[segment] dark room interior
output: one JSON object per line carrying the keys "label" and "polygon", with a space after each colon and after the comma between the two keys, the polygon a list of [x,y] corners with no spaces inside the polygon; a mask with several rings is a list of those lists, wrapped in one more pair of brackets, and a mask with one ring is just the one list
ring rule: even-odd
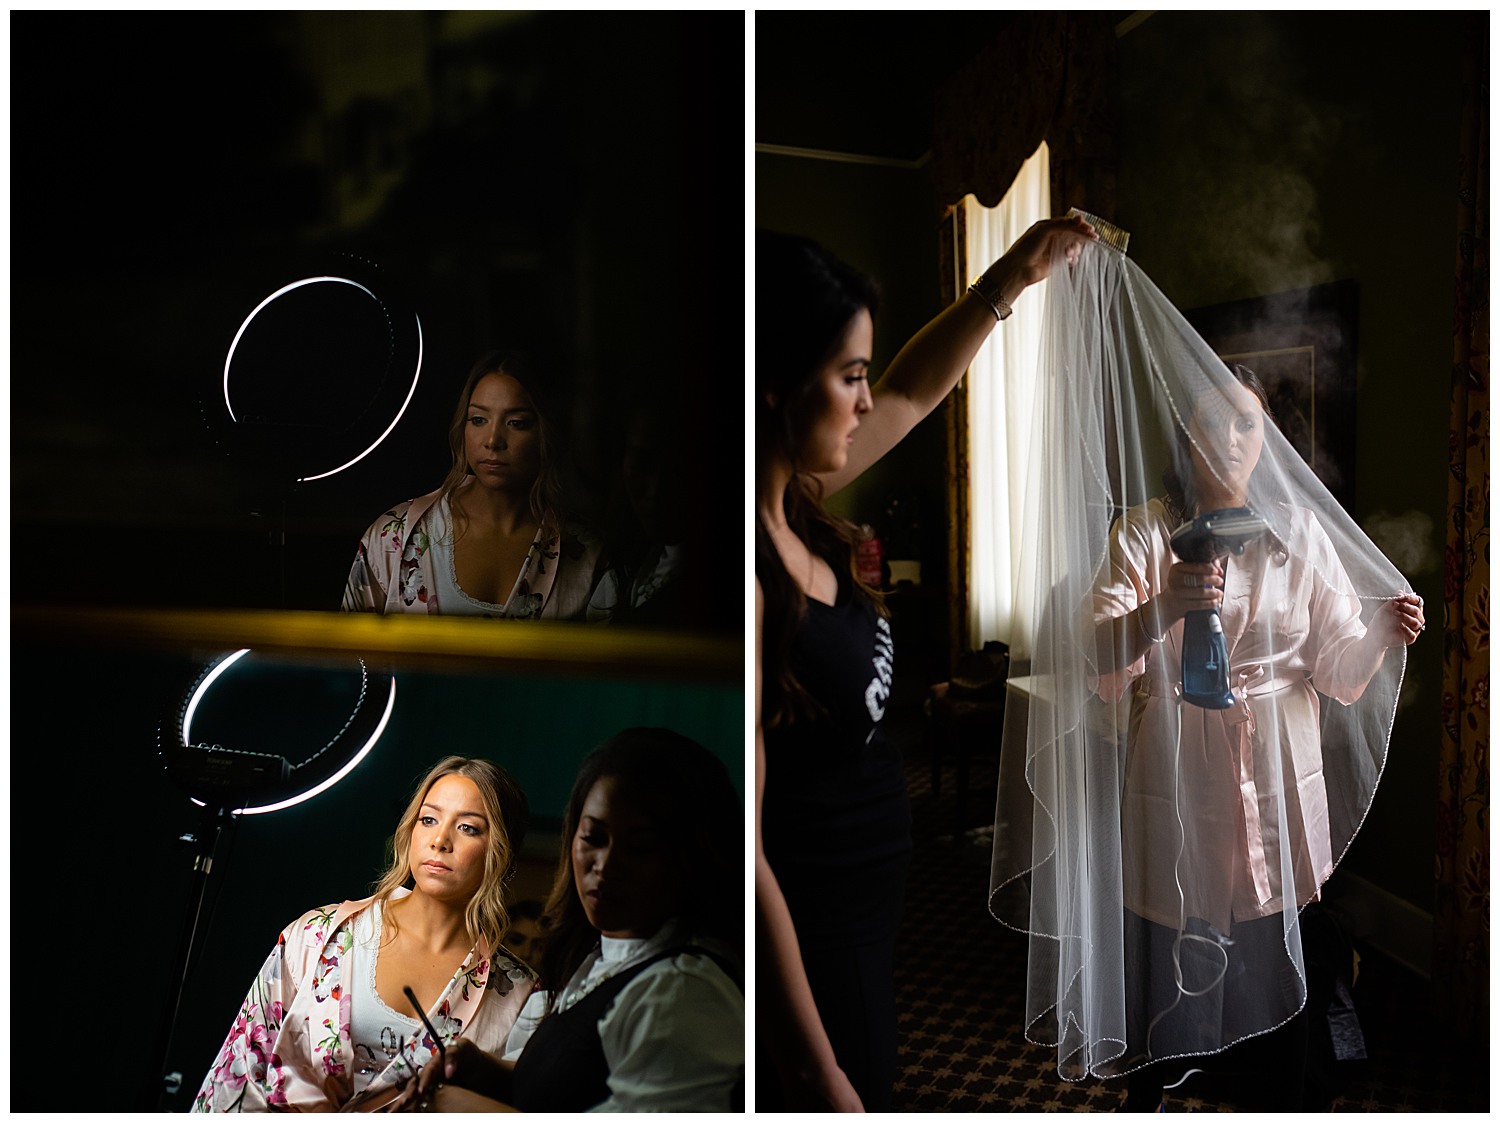
{"label": "dark room interior", "polygon": [[[1339,498],[1404,571],[1430,613],[1447,599],[1447,637],[1433,629],[1410,652],[1384,774],[1372,810],[1322,900],[1364,965],[1353,993],[1376,1059],[1334,1065],[1328,1094],[1335,1110],[1483,1109],[1488,1103],[1487,627],[1459,603],[1486,584],[1487,532],[1463,517],[1487,506],[1487,335],[1469,352],[1455,348],[1488,287],[1487,263],[1473,254],[1487,198],[1473,171],[1487,167],[1487,20],[1482,14],[1108,12],[872,15],[855,23],[832,16],[762,15],[757,22],[756,225],[812,237],[880,284],[871,381],[903,341],[944,306],[943,213],[968,189],[993,206],[1006,184],[977,181],[987,157],[971,150],[990,141],[1017,149],[1012,171],[1043,135],[1054,151],[1053,204],[1098,213],[1131,232],[1130,256],[1196,324],[1232,304],[1340,282],[1354,294],[1357,343],[1348,385],[1353,477]],[[829,507],[920,563],[920,578],[888,593],[898,656],[890,724],[906,750],[918,842],[897,958],[911,956],[912,976],[897,978],[903,1042],[895,1103],[899,1110],[1113,1110],[1117,1082],[1060,1083],[1048,1050],[1024,1044],[1020,1001],[1026,946],[986,913],[987,839],[970,844],[993,810],[994,754],[979,744],[961,766],[932,756],[935,733],[923,704],[970,647],[952,613],[951,400]],[[1056,52],[1036,64],[1065,84],[1107,72],[1100,117],[1006,100],[1029,77],[1002,71],[1007,46],[1045,27],[1055,29]],[[1167,1097],[1168,1110],[1229,1110],[1237,1089],[1188,1085]],[[1073,161],[1070,185],[1092,184],[1099,196],[1057,198],[1059,148]],[[1025,295],[1016,315],[1041,304]]]}

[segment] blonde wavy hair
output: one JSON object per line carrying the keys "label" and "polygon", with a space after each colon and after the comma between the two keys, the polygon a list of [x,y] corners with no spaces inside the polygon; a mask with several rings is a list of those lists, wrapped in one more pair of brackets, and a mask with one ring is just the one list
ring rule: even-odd
{"label": "blonde wavy hair", "polygon": [[[471,939],[483,938],[491,954],[501,946],[501,938],[510,923],[505,903],[506,886],[524,837],[528,812],[525,794],[508,771],[491,761],[452,755],[438,762],[420,781],[390,841],[387,868],[375,886],[374,896],[384,907],[395,890],[404,887],[412,878],[409,855],[413,830],[430,789],[439,780],[450,775],[463,777],[476,784],[490,828],[486,836],[485,866],[480,887],[465,907],[465,921]],[[395,914],[383,907],[384,923],[393,935],[398,928]]]}

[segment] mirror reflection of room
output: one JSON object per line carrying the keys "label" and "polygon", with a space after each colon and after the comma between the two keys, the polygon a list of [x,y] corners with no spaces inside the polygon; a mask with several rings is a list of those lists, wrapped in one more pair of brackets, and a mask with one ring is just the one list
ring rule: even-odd
{"label": "mirror reflection of room", "polygon": [[[847,22],[811,14],[763,13],[757,21],[756,222],[822,261],[824,330],[795,362],[788,316],[757,324],[757,483],[790,447],[801,480],[761,504],[756,566],[764,597],[759,905],[769,927],[789,913],[798,941],[758,942],[758,970],[780,1000],[757,1007],[758,1078],[791,1107],[873,1105],[902,1111],[1486,1109],[1487,1046],[1485,705],[1487,546],[1487,349],[1482,253],[1488,16],[1453,13],[974,13]],[[1099,241],[1031,286],[991,284],[1026,231],[1075,207],[1098,217]],[[801,727],[849,738],[844,757],[779,751],[798,737],[797,693],[830,680],[835,617],[872,693],[814,694],[824,708]],[[957,340],[982,299],[988,340],[940,403],[915,392],[914,367]],[[889,77],[855,99],[817,60],[842,53]],[[805,888],[812,860],[849,862],[859,901]],[[851,817],[859,837],[816,831],[794,809],[815,803]],[[1368,67],[1369,57],[1399,58],[1412,76],[1400,101]],[[779,262],[787,242],[762,235],[757,259]],[[848,783],[824,784],[823,768],[845,768]]]}
{"label": "mirror reflection of room", "polygon": [[[547,436],[542,477],[570,476],[536,509],[479,510],[477,491],[449,486],[431,518],[446,514],[458,548],[454,582],[368,589],[368,599],[411,609],[401,591],[445,615],[457,609],[516,619],[618,621],[727,632],[743,626],[708,567],[744,535],[732,503],[744,470],[738,378],[708,377],[706,356],[743,352],[742,272],[737,244],[712,233],[717,215],[738,212],[744,191],[740,121],[744,101],[741,13],[272,12],[199,15],[103,12],[84,22],[33,12],[16,22],[16,210],[13,261],[32,281],[14,299],[16,365],[39,375],[15,382],[14,520],[53,548],[51,589],[21,582],[18,602],[58,604],[57,587],[88,589],[91,605],[337,610],[361,536],[381,513],[440,488],[452,465],[446,434],[470,367],[494,349],[524,354],[547,384],[525,387]],[[663,543],[615,488],[631,456],[628,420],[654,401],[679,420],[663,439],[692,467],[669,485],[685,508],[673,565],[660,565]],[[129,581],[89,580],[102,541],[172,542]],[[79,335],[112,340],[109,363],[84,364],[68,380],[45,377],[58,342]],[[141,169],[103,193],[87,188],[101,163]],[[703,260],[719,264],[715,286],[701,284]],[[79,77],[64,86],[48,77],[66,68]]]}
{"label": "mirror reflection of room", "polygon": [[601,543],[593,531],[568,517],[572,506],[561,482],[565,475],[556,403],[546,403],[547,380],[533,360],[517,351],[487,354],[474,365],[462,388],[447,436],[453,462],[439,489],[380,514],[361,539],[343,599],[345,611],[409,612],[519,619],[582,620],[604,569]]}

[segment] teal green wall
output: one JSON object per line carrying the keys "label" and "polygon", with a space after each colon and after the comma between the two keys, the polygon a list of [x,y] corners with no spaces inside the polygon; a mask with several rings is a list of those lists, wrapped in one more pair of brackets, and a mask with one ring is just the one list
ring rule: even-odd
{"label": "teal green wall", "polygon": [[414,777],[440,752],[487,757],[507,767],[527,794],[534,819],[559,823],[583,756],[622,729],[638,725],[670,728],[705,745],[723,760],[742,796],[744,777],[744,692],[741,686],[588,679],[491,678],[425,674],[400,676],[401,700],[385,736],[398,790],[402,767]]}
{"label": "teal green wall", "polygon": [[[1118,42],[1122,100],[1118,223],[1132,232],[1130,253],[1180,309],[1353,278],[1359,287],[1355,517],[1399,514],[1424,529],[1406,573],[1428,605],[1429,621],[1442,624],[1441,537],[1445,517],[1453,272],[1455,249],[1459,20],[1454,14],[1158,13]],[[1373,809],[1344,866],[1425,910],[1431,910],[1442,644],[1435,626],[1412,648],[1388,765]]]}

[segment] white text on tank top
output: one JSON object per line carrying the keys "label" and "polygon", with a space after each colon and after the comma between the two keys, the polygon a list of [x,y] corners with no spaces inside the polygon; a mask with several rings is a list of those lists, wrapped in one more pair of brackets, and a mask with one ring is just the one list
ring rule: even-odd
{"label": "white text on tank top", "polygon": [[[872,722],[879,722],[883,716],[890,693],[892,678],[894,649],[890,626],[885,618],[877,616],[876,625],[875,649],[873,659],[874,676],[865,690],[865,703]],[[875,733],[872,728],[867,740]]]}

